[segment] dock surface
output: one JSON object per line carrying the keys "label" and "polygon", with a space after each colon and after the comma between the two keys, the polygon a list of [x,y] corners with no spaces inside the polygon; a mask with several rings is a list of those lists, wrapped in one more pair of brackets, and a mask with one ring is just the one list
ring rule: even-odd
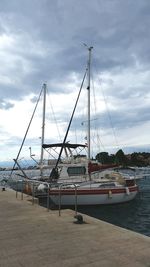
{"label": "dock surface", "polygon": [[150,267],[150,237],[145,236],[84,215],[83,214],[84,224],[75,224],[74,211],[70,210],[62,210],[60,217],[57,210],[50,210],[48,213],[47,209],[31,202],[31,197],[24,195],[23,201],[20,194],[16,199],[15,191],[8,189],[5,191],[0,190],[0,267],[50,267],[48,266],[57,267],[91,266],[98,267],[122,267],[126,266],[135,267]]}

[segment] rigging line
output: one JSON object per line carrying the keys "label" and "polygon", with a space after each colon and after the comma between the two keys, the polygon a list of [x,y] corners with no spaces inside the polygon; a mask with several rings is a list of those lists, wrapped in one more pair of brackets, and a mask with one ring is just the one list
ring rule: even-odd
{"label": "rigging line", "polygon": [[[92,89],[93,92],[94,106],[95,109],[94,110],[95,114],[97,114],[97,107],[96,102],[95,89],[93,75],[92,70],[91,72],[91,76],[93,91]],[[105,149],[104,143],[103,145],[101,138],[100,137],[100,130],[98,133],[98,129],[96,127],[96,122],[95,125],[96,135],[97,143],[97,147],[98,145],[100,150],[100,147],[103,147],[104,151]],[[95,140],[94,142],[94,137],[93,139],[93,143],[96,144]],[[96,118],[95,120],[97,120]]]}
{"label": "rigging line", "polygon": [[73,111],[71,117],[66,133],[63,141],[59,155],[55,166],[51,172],[50,175],[50,180],[51,180],[56,177],[53,176],[57,174],[57,168],[62,152],[67,138],[68,134],[72,121],[76,108],[81,92],[85,79],[85,78],[87,74],[88,69],[87,67],[81,84],[79,92],[77,98]]}
{"label": "rigging line", "polygon": [[[101,89],[103,94],[104,100],[108,114],[108,115],[110,122],[114,137],[117,147],[119,147],[117,138],[114,127],[110,113],[108,106],[108,104],[106,98],[106,97],[102,88],[101,86]],[[98,78],[99,80],[99,77]]]}
{"label": "rigging line", "polygon": [[[95,115],[97,112],[97,107],[96,102],[95,91],[94,80],[92,75],[92,81],[93,93],[94,103],[95,111]],[[97,141],[98,145],[99,143],[99,148],[100,150],[100,146],[101,148],[102,146],[105,151],[105,146],[103,144],[98,132],[98,130],[96,131],[97,133],[96,132]],[[95,125],[95,130],[96,128],[96,123]],[[96,144],[95,141],[94,143]]]}
{"label": "rigging line", "polygon": [[11,179],[11,177],[13,172],[16,165],[16,163],[18,159],[20,154],[25,141],[27,135],[32,121],[37,107],[43,90],[43,86],[40,93],[36,104],[32,115],[28,126],[25,134],[20,148],[16,158],[15,161],[15,162],[12,169],[10,176]]}
{"label": "rigging line", "polygon": [[[101,88],[103,96],[107,111],[108,115],[108,117],[110,121],[111,126],[115,141],[118,148],[119,148],[119,147],[118,143],[117,138],[113,124],[110,113],[107,102],[106,97],[103,90],[102,85]],[[96,69],[98,76],[97,74],[99,82],[101,85],[101,80],[100,80],[97,68],[96,67]]]}
{"label": "rigging line", "polygon": [[75,137],[76,143],[78,143],[78,141],[76,140],[78,140],[77,136],[76,125],[75,125],[74,129],[73,129]]}
{"label": "rigging line", "polygon": [[58,125],[55,114],[52,104],[50,94],[49,92],[48,95],[50,97],[48,97],[50,105],[52,112],[54,120],[54,121],[56,125],[57,130],[60,141],[61,143],[61,137]]}

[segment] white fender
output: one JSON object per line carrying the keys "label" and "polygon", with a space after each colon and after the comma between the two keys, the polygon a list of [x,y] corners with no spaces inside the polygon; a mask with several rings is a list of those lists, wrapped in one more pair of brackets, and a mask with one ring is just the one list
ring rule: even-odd
{"label": "white fender", "polygon": [[128,187],[126,187],[126,194],[129,195],[130,195],[130,192]]}
{"label": "white fender", "polygon": [[43,192],[45,188],[45,185],[44,184],[40,184],[37,188],[38,191],[42,191]]}
{"label": "white fender", "polygon": [[110,189],[108,193],[108,198],[112,198],[112,191]]}

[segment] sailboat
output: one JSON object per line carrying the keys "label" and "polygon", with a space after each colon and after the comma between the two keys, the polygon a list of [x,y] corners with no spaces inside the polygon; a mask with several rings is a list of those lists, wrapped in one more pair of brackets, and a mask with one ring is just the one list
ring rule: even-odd
{"label": "sailboat", "polygon": [[[50,182],[49,196],[54,204],[59,205],[61,196],[61,205],[66,206],[75,205],[75,201],[77,201],[77,205],[90,205],[113,204],[127,202],[133,200],[136,196],[138,192],[138,187],[136,184],[135,179],[131,179],[130,177],[124,177],[119,173],[113,171],[109,172],[107,168],[103,171],[97,168],[93,169],[89,166],[94,166],[91,161],[90,148],[91,147],[90,142],[90,74],[91,58],[91,54],[93,47],[88,47],[88,64],[87,68],[88,76],[88,87],[87,85],[88,93],[88,135],[87,139],[88,145],[88,152],[87,159],[81,158],[76,159],[71,157],[73,161],[64,163],[60,163],[61,156],[63,149],[70,149],[76,147],[76,149],[79,145],[68,144],[66,141],[69,129],[75,109],[75,107],[66,133],[63,143],[59,144],[61,149],[59,155],[57,162],[51,173],[49,182]],[[43,148],[53,147],[51,145],[43,144]]]}

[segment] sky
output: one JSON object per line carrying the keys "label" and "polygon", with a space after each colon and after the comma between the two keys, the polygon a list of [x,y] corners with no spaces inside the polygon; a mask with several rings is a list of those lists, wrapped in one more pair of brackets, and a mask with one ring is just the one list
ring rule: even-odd
{"label": "sky", "polygon": [[[48,129],[46,135],[46,142],[51,143],[62,141],[64,137],[85,71],[88,57],[88,49],[83,45],[93,46],[91,65],[91,94],[94,98],[90,102],[94,104],[95,115],[91,116],[91,126],[93,133],[96,126],[95,143],[92,148],[93,155],[99,152],[106,151],[113,153],[120,149],[128,153],[143,151],[149,152],[150,144],[150,47],[150,1],[146,0],[92,0],[31,0],[0,0],[0,57],[1,61],[0,68],[0,161],[9,161],[17,157],[21,145],[43,83],[46,83],[49,94],[48,102],[53,118],[50,114],[46,115],[46,123]],[[82,133],[86,126],[86,119],[82,117],[85,111],[87,90],[85,85],[75,121],[72,125],[68,141],[86,143],[86,134]],[[37,149],[40,149],[42,103],[41,102],[33,125],[29,133],[29,137],[25,144],[25,154],[29,157],[29,146],[37,153]],[[100,143],[96,146],[96,138]]]}

